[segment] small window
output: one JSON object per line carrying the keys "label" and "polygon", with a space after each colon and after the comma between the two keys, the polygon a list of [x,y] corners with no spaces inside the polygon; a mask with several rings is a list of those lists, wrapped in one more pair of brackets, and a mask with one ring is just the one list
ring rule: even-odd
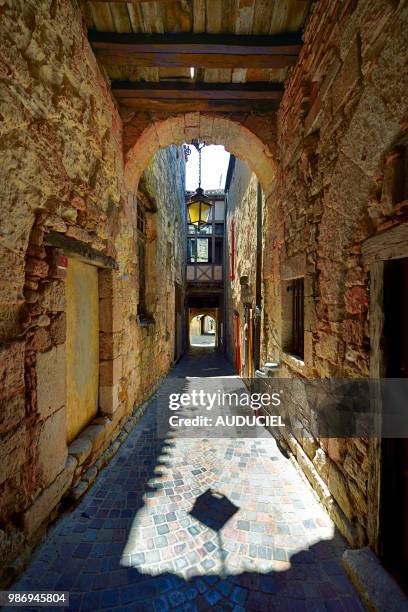
{"label": "small window", "polygon": [[216,201],[215,203],[214,201],[213,213],[213,217],[214,221],[218,221],[223,222],[224,220],[224,201]]}
{"label": "small window", "polygon": [[282,346],[284,351],[304,361],[304,278],[296,278],[282,283]]}
{"label": "small window", "polygon": [[188,224],[187,228],[188,230],[188,234],[191,235],[211,235],[213,232],[213,228],[212,224],[208,224],[204,225],[199,228],[198,228],[192,224]]}
{"label": "small window", "polygon": [[187,259],[188,263],[209,263],[211,259],[210,246],[209,240],[206,238],[188,238],[187,247]]}
{"label": "small window", "polygon": [[200,235],[211,235],[213,232],[213,228],[212,224],[208,224],[201,226],[199,230]]}
{"label": "small window", "polygon": [[215,239],[215,258],[214,263],[217,265],[222,265],[223,263],[223,238],[219,237],[218,237],[216,238]]}

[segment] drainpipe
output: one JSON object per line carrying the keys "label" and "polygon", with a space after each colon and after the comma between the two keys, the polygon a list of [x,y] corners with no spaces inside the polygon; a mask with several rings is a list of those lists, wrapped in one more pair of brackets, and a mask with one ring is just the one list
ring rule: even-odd
{"label": "drainpipe", "polygon": [[257,187],[256,217],[256,275],[255,298],[254,327],[254,353],[253,357],[254,367],[254,371],[258,370],[260,366],[260,351],[261,329],[262,290],[262,189],[258,180]]}

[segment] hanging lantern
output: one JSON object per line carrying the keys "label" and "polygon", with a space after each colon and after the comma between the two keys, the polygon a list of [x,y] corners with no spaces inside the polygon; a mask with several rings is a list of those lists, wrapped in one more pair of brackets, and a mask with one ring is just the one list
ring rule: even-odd
{"label": "hanging lantern", "polygon": [[189,199],[187,203],[188,213],[189,213],[190,223],[198,227],[207,223],[209,219],[209,215],[213,204],[204,194],[202,187],[198,187],[196,191]]}
{"label": "hanging lantern", "polygon": [[195,192],[189,199],[187,202],[187,207],[189,215],[190,223],[198,227],[205,225],[208,221],[213,204],[209,198],[204,195],[204,191],[201,187],[201,151],[204,147],[206,143],[200,144],[193,141],[193,144],[199,152],[199,185]]}

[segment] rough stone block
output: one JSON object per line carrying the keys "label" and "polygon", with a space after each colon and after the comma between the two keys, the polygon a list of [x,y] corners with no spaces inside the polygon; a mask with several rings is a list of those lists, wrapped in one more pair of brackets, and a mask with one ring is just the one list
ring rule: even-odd
{"label": "rough stone block", "polygon": [[346,550],[343,554],[342,560],[343,566],[367,610],[377,611],[398,612],[408,609],[408,603],[406,597],[392,577],[388,573],[381,564],[377,556],[367,546],[358,550]]}
{"label": "rough stone block", "polygon": [[66,418],[66,406],[50,415],[44,422],[39,435],[38,446],[38,464],[42,472],[42,478],[43,486],[48,486],[64,468],[68,452],[66,442],[67,427]]}
{"label": "rough stone block", "polygon": [[327,506],[328,502],[332,499],[329,490],[317,472],[312,462],[303,450],[293,435],[289,435],[286,441],[295,457],[298,464],[324,504]]}
{"label": "rough stone block", "polygon": [[313,367],[313,336],[312,332],[308,331],[304,331],[304,361],[306,366],[309,367]]}
{"label": "rough stone block", "polygon": [[313,458],[318,445],[316,441],[311,434],[307,430],[303,429],[302,432],[302,437],[299,441],[304,451],[311,460]]}
{"label": "rough stone block", "polygon": [[161,147],[164,148],[172,144],[173,140],[173,134],[172,130],[171,121],[166,121],[162,122],[158,122],[156,125],[156,129],[159,141]]}
{"label": "rough stone block", "polygon": [[47,216],[47,217],[44,224],[48,227],[60,233],[64,233],[67,231],[67,227],[66,223],[57,215],[51,214]]}
{"label": "rough stone block", "polygon": [[78,485],[75,486],[70,495],[70,496],[74,501],[78,499],[86,492],[89,487],[89,482],[84,480],[81,480]]}
{"label": "rough stone block", "polygon": [[0,484],[15,475],[19,470],[21,465],[26,461],[28,438],[24,423],[20,427],[2,437],[0,448],[0,463],[1,467],[0,472]]}
{"label": "rough stone block", "polygon": [[367,467],[366,462],[359,462],[355,459],[349,454],[347,454],[344,460],[343,464],[343,468],[346,474],[348,474],[357,483],[361,490],[365,493],[367,485],[367,472],[365,468]]}
{"label": "rough stone block", "polygon": [[45,261],[37,259],[38,258],[28,257],[26,265],[26,273],[35,276],[42,278],[47,276],[49,266]]}
{"label": "rough stone block", "polygon": [[118,382],[122,376],[122,358],[120,355],[119,357],[100,362],[99,371],[99,380],[101,386],[112,386],[118,383]]}
{"label": "rough stone block", "polygon": [[65,492],[67,491],[71,484],[77,463],[75,459],[69,456],[66,463],[65,468],[48,488],[46,488],[34,502],[30,508],[25,512],[23,517],[24,525],[24,531],[29,539],[46,519],[62,498]]}
{"label": "rough stone block", "polygon": [[65,288],[63,282],[55,280],[50,282],[43,284],[41,288],[41,293],[39,301],[44,309],[51,312],[57,312],[64,311],[66,306],[65,292]]}
{"label": "rough stone block", "polygon": [[101,360],[113,359],[121,354],[122,346],[122,333],[120,332],[114,333],[100,332],[99,341],[99,351]]}
{"label": "rough stone block", "polygon": [[364,288],[358,286],[348,289],[345,293],[345,304],[347,312],[354,315],[359,314],[367,312],[369,300],[367,292]]}
{"label": "rough stone block", "polygon": [[[374,84],[367,83],[359,102],[357,110],[354,114],[342,144],[342,151],[359,166],[363,169],[367,176],[372,176],[383,154],[393,146],[401,130],[400,122],[397,117],[393,116],[390,112],[385,99],[384,92],[377,89]],[[354,183],[349,183],[354,187]]]}
{"label": "rough stone block", "polygon": [[55,345],[65,344],[66,339],[66,317],[65,312],[60,312],[62,313],[57,314],[51,322],[49,332],[52,340]]}
{"label": "rough stone block", "polygon": [[66,231],[66,235],[70,237],[85,243],[89,243],[93,240],[92,239],[88,232],[80,227],[72,225],[68,226]]}
{"label": "rough stone block", "polygon": [[36,227],[32,229],[30,236],[30,244],[38,246],[41,246],[43,243],[44,233],[40,228]]}
{"label": "rough stone block", "polygon": [[24,391],[24,342],[16,342],[0,349],[0,399],[11,397],[20,394]]}
{"label": "rough stone block", "polygon": [[193,112],[189,113],[185,113],[185,126],[190,128],[193,127],[198,127],[200,122],[200,113],[198,112]]}
{"label": "rough stone block", "polygon": [[305,330],[311,332],[315,332],[316,322],[316,318],[315,301],[313,297],[306,297],[304,303],[305,301],[304,308],[304,322]]}
{"label": "rough stone block", "polygon": [[346,481],[343,475],[334,463],[330,463],[328,477],[328,487],[331,493],[345,515],[350,521],[355,515],[352,505],[348,496]]}
{"label": "rough stone block", "polygon": [[46,419],[51,414],[66,404],[66,368],[65,345],[60,345],[48,351],[37,355],[36,373],[37,381],[37,407],[42,419]]}
{"label": "rough stone block", "polygon": [[27,254],[35,258],[40,259],[45,259],[46,255],[46,252],[44,247],[42,246],[38,246],[30,243],[27,250]]}
{"label": "rough stone block", "polygon": [[106,435],[107,428],[103,425],[91,425],[85,429],[81,434],[78,439],[86,439],[90,441],[92,445],[92,451],[96,451],[101,446],[105,439]]}
{"label": "rough stone block", "polygon": [[82,465],[86,460],[91,452],[92,448],[92,444],[90,440],[86,438],[78,438],[72,442],[68,448],[68,453],[76,458],[78,462],[78,465]]}
{"label": "rough stone block", "polygon": [[362,345],[364,338],[364,325],[363,321],[359,320],[351,319],[345,319],[342,324],[342,337],[346,344],[353,344],[358,346]]}
{"label": "rough stone block", "polygon": [[365,541],[365,532],[358,522],[349,520],[342,511],[338,504],[333,499],[332,502],[327,508],[330,516],[333,521],[350,546],[355,547],[364,545]]}
{"label": "rough stone block", "polygon": [[0,434],[3,434],[13,429],[24,419],[25,413],[25,396],[22,392],[21,395],[16,396],[3,400],[2,403],[0,413]]}
{"label": "rough stone block", "polygon": [[356,90],[357,85],[361,75],[360,60],[360,48],[359,39],[356,38],[347,55],[340,70],[337,75],[333,85],[332,93],[334,110],[336,112]]}
{"label": "rough stone block", "polygon": [[45,352],[51,349],[51,343],[52,342],[50,333],[48,329],[44,328],[38,328],[28,341],[27,345],[30,350],[41,352]]}
{"label": "rough stone block", "polygon": [[328,474],[329,462],[326,454],[322,448],[318,448],[313,459],[313,463],[318,473],[323,479],[326,483],[328,479]]}
{"label": "rough stone block", "polygon": [[94,466],[92,466],[85,472],[83,476],[83,480],[87,481],[90,484],[94,481],[98,473],[98,471],[96,467]]}
{"label": "rough stone block", "polygon": [[198,127],[187,127],[186,125],[185,130],[186,141],[189,142],[190,142],[198,138],[199,134],[198,133]]}
{"label": "rough stone block", "polygon": [[212,136],[213,124],[213,116],[203,115],[201,113],[200,118],[200,139],[205,141],[206,140],[211,140]]}
{"label": "rough stone block", "polygon": [[343,461],[347,448],[347,441],[342,438],[328,438],[328,454],[330,458],[333,462],[339,463]]}
{"label": "rough stone block", "polygon": [[99,320],[100,330],[104,332],[108,332],[112,333],[121,331],[123,326],[122,313],[121,309],[118,306],[118,304],[114,303],[112,299],[107,298],[103,298],[99,300]]}
{"label": "rough stone block", "polygon": [[329,359],[330,361],[335,362],[338,356],[339,348],[339,341],[336,335],[319,332],[319,341],[315,345],[316,354],[325,359]]}
{"label": "rough stone block", "polygon": [[112,298],[113,292],[113,271],[109,269],[100,269],[98,275],[98,292],[100,298]]}
{"label": "rough stone block", "polygon": [[367,518],[367,502],[366,498],[360,489],[354,481],[350,479],[348,483],[348,486],[353,505],[360,521],[365,525]]}
{"label": "rough stone block", "polygon": [[114,414],[120,402],[119,397],[119,385],[112,386],[99,386],[99,404],[101,412],[108,415]]}

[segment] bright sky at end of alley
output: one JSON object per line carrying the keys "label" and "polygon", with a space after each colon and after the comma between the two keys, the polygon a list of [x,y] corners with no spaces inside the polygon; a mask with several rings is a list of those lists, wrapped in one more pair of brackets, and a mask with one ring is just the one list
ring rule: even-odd
{"label": "bright sky at end of alley", "polygon": [[[222,145],[210,145],[203,148],[202,153],[202,188],[205,190],[220,189],[224,189],[230,154],[226,151]],[[190,144],[189,146],[191,151],[186,166],[186,191],[194,191],[198,186],[198,153],[195,147]]]}

